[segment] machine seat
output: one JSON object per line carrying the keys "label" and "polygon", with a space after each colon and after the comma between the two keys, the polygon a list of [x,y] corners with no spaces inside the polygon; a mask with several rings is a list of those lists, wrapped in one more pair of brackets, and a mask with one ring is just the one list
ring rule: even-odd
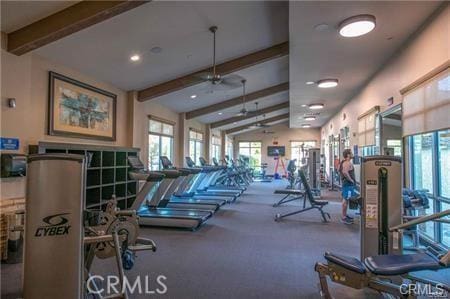
{"label": "machine seat", "polygon": [[363,264],[359,259],[353,257],[349,257],[344,255],[335,254],[330,252],[326,252],[324,255],[325,259],[328,261],[338,265],[349,270],[359,273],[363,274],[367,271]]}
{"label": "machine seat", "polygon": [[324,206],[328,204],[328,202],[329,201],[325,200],[314,199],[313,203],[316,205]]}
{"label": "machine seat", "polygon": [[438,259],[434,256],[429,253],[425,252],[423,253],[419,253],[403,255],[383,255],[377,256],[367,257],[364,262],[368,270],[373,273],[379,275],[400,275],[408,273],[408,272],[424,270],[436,270],[442,267],[441,266]]}
{"label": "machine seat", "polygon": [[295,189],[279,189],[274,191],[274,194],[294,195],[304,195],[305,192],[303,190]]}

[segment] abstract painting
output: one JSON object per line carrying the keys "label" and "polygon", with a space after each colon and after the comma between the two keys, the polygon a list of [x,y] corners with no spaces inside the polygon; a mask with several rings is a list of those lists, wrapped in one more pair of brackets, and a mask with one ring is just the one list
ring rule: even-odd
{"label": "abstract painting", "polygon": [[114,141],[116,138],[116,95],[106,91],[53,72],[49,72],[49,134],[71,137],[89,138]]}

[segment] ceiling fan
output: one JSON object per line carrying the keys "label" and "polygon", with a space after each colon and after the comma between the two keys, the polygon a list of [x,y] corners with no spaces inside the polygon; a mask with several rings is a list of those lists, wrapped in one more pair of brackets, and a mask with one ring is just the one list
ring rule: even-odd
{"label": "ceiling fan", "polygon": [[247,115],[249,111],[247,110],[245,105],[246,101],[246,88],[245,90],[246,79],[242,79],[241,81],[243,88],[242,102],[243,104],[242,108],[236,116],[245,116]]}
{"label": "ceiling fan", "polygon": [[256,117],[255,118],[256,122],[255,124],[250,126],[249,128],[253,129],[262,128],[266,128],[271,126],[265,124],[264,122],[265,118],[265,114],[263,114],[263,121],[258,121],[258,113],[257,115],[258,107],[258,102],[255,102],[255,104],[256,108],[254,112],[256,113]]}
{"label": "ceiling fan", "polygon": [[234,89],[240,87],[241,83],[244,78],[238,75],[234,74],[227,75],[223,76],[216,71],[216,32],[218,28],[217,26],[213,26],[209,28],[209,31],[213,33],[213,61],[212,72],[205,72],[198,74],[197,78],[198,77],[203,80],[211,83],[212,88],[211,92],[215,91],[226,90]]}

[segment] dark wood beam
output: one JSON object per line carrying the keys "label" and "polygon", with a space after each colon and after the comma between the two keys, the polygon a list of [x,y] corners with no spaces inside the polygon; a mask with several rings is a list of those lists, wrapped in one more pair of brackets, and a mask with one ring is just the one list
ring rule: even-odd
{"label": "dark wood beam", "polygon": [[226,134],[230,134],[234,133],[247,129],[251,126],[258,124],[256,123],[267,124],[281,120],[288,119],[289,119],[289,113],[287,113],[282,115],[277,116],[267,119],[261,121],[255,122],[249,124],[226,130]]}
{"label": "dark wood beam", "polygon": [[261,109],[257,111],[249,112],[247,115],[243,116],[237,116],[223,120],[215,122],[210,124],[211,128],[216,128],[220,127],[237,122],[248,119],[265,114],[279,110],[284,109],[289,107],[289,103],[288,101],[279,104]]}
{"label": "dark wood beam", "polygon": [[[216,66],[216,72],[223,76],[273,59],[288,55],[289,53],[289,46],[288,41],[271,47],[236,58],[223,63]],[[138,92],[138,97],[139,101],[144,101],[192,86],[204,82],[199,75],[205,72],[211,72],[213,68],[209,67],[181,77],[149,87]]]}
{"label": "dark wood beam", "polygon": [[[190,111],[186,113],[186,119],[190,119],[222,110],[228,108],[239,105],[243,104],[242,96],[239,96],[213,105]],[[260,90],[246,95],[246,102],[250,102],[258,99],[289,90],[289,82],[284,83]]]}
{"label": "dark wood beam", "polygon": [[111,18],[150,1],[81,1],[65,9],[8,34],[8,51],[17,55],[21,55],[36,49],[91,26]]}

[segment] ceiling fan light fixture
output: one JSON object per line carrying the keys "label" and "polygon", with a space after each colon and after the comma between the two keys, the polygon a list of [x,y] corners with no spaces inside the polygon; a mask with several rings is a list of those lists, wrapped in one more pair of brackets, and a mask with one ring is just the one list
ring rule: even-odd
{"label": "ceiling fan light fixture", "polygon": [[329,79],[324,79],[320,80],[317,82],[317,86],[320,88],[332,88],[337,86],[338,84],[338,79],[334,79],[328,78]]}
{"label": "ceiling fan light fixture", "polygon": [[360,15],[356,15],[346,19],[340,23],[339,28],[339,34],[344,37],[356,37],[364,35],[372,31],[376,26],[376,20],[375,16],[367,14]]}
{"label": "ceiling fan light fixture", "polygon": [[322,109],[324,108],[324,104],[310,104],[309,107],[309,109],[316,110]]}

